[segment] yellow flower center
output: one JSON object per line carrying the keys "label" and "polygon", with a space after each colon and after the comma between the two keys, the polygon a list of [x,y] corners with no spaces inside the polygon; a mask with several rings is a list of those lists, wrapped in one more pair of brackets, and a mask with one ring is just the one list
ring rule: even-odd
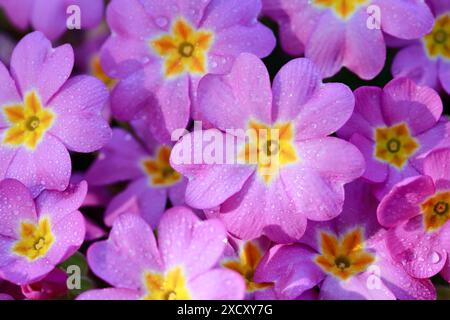
{"label": "yellow flower center", "polygon": [[223,265],[224,267],[232,270],[242,275],[246,282],[246,288],[247,292],[252,292],[268,288],[274,285],[271,283],[258,283],[254,282],[254,274],[259,263],[262,258],[262,252],[254,242],[248,241],[243,247],[240,254],[239,260],[233,260],[224,262]]}
{"label": "yellow flower center", "polygon": [[450,218],[450,191],[438,193],[426,200],[421,206],[423,214],[424,222],[425,229],[429,232],[435,231],[441,228]]}
{"label": "yellow flower center", "polygon": [[114,87],[117,82],[117,80],[109,77],[104,71],[101,65],[99,56],[97,55],[91,59],[90,68],[91,74],[95,77],[100,80],[110,89]]}
{"label": "yellow flower center", "polygon": [[333,9],[337,16],[343,19],[347,19],[356,12],[358,8],[368,3],[370,0],[312,0],[312,4],[321,7],[329,8]]}
{"label": "yellow flower center", "polygon": [[183,272],[183,270],[178,267],[173,269],[164,275],[148,272],[144,273],[144,283],[147,291],[146,295],[142,298],[145,300],[191,300],[191,297],[186,285],[186,279]]}
{"label": "yellow flower center", "polygon": [[146,159],[142,161],[142,165],[145,173],[150,176],[151,183],[156,186],[169,186],[174,184],[180,181],[182,177],[179,173],[172,168],[170,164],[170,157],[171,149],[166,146],[161,146],[157,152],[157,156],[153,158]]}
{"label": "yellow flower center", "polygon": [[411,136],[408,126],[403,123],[391,127],[377,128],[375,130],[375,155],[378,160],[385,162],[397,168],[402,168],[410,157],[414,154],[419,147],[418,141]]}
{"label": "yellow flower center", "polygon": [[46,254],[53,244],[55,239],[52,233],[49,218],[46,217],[39,220],[38,224],[34,224],[29,222],[23,221],[20,227],[20,239],[16,241],[12,249],[15,254],[25,257],[29,260],[32,261],[42,257],[46,255]]}
{"label": "yellow flower center", "polygon": [[289,164],[295,163],[299,159],[293,142],[294,136],[294,130],[291,122],[277,124],[272,127],[251,120],[248,126],[249,130],[247,131],[248,141],[239,155],[239,159],[245,163],[257,165],[260,176],[268,183],[278,174],[280,168]]}
{"label": "yellow flower center", "polygon": [[426,50],[429,57],[434,59],[440,57],[447,59],[450,59],[450,14],[446,14],[436,18],[435,24],[432,31],[427,35],[423,39]]}
{"label": "yellow flower center", "polygon": [[156,53],[164,59],[164,73],[167,78],[178,76],[186,72],[195,75],[204,75],[207,71],[207,53],[211,46],[213,41],[213,32],[202,29],[197,30],[182,18],[178,18],[174,23],[172,27],[171,34],[166,34],[151,40],[150,45]]}
{"label": "yellow flower center", "polygon": [[344,236],[339,239],[335,236],[326,232],[321,232],[321,241],[320,245],[322,253],[316,256],[315,261],[324,271],[343,280],[347,280],[354,275],[365,271],[375,260],[374,255],[366,251],[365,248],[362,229],[358,228],[348,232]]}
{"label": "yellow flower center", "polygon": [[23,104],[4,106],[2,109],[5,116],[10,125],[9,129],[7,129],[3,138],[3,143],[14,147],[24,146],[32,150],[34,150],[43,138],[47,130],[49,130],[54,121],[55,115],[52,111],[43,107],[39,97],[34,90],[26,95]]}

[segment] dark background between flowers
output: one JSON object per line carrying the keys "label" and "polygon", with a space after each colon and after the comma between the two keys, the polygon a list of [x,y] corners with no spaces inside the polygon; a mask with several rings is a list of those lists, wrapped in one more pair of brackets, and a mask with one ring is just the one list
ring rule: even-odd
{"label": "dark background between flowers", "polygon": [[[393,58],[398,50],[396,49],[388,49],[386,63],[381,73],[376,77],[369,81],[363,80],[348,70],[344,68],[335,76],[324,80],[324,82],[339,82],[345,84],[354,90],[362,86],[374,86],[383,87],[393,78],[390,71]],[[269,56],[263,59],[272,79],[285,64],[296,57],[290,56],[283,51],[278,40],[275,50]],[[84,172],[89,167],[96,157],[96,153],[87,154],[71,153],[73,172]],[[32,31],[31,29],[24,32],[20,32],[11,25],[2,11],[0,9],[0,32],[5,33],[14,41],[19,41],[26,34]],[[69,43],[75,47],[83,41],[84,31],[73,30],[66,33],[63,37],[53,44],[57,45],[65,43]],[[450,300],[450,285],[438,275],[431,279],[437,287],[438,291],[438,299],[445,300]],[[81,208],[82,213],[91,218],[106,229],[102,219],[104,208],[93,207]],[[450,116],[450,97],[443,92],[439,92],[444,104],[444,113]],[[264,24],[271,28],[279,41],[277,24],[268,18],[262,17],[261,19]],[[118,192],[126,186],[123,182],[109,187],[112,192]],[[107,285],[90,273],[89,277],[91,281],[95,282],[97,286],[103,287]],[[112,126],[116,127],[119,126],[129,129],[127,124],[113,121]],[[85,253],[91,243],[86,241],[79,251]],[[74,74],[80,73],[83,71],[75,69]],[[172,206],[168,202],[167,207]],[[86,263],[78,261],[74,263]]]}

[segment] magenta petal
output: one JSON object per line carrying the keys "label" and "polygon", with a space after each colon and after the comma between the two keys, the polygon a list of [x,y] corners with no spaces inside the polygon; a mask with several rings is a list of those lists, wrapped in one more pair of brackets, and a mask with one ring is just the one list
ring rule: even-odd
{"label": "magenta petal", "polygon": [[387,245],[393,259],[401,264],[410,275],[417,278],[429,278],[441,271],[445,263],[446,251],[441,243],[440,236],[440,232],[436,232],[429,234],[426,232],[423,224],[423,217],[420,215],[409,220],[388,231],[387,236]]}
{"label": "magenta petal", "polygon": [[150,186],[150,181],[148,177],[143,177],[133,182],[123,191],[114,197],[108,205],[106,210],[104,219],[106,225],[111,226],[117,217],[124,213],[139,214],[151,227],[156,227],[166,206],[167,198],[167,188],[161,188]]}
{"label": "magenta petal", "polygon": [[344,60],[343,64],[363,79],[372,79],[382,71],[386,59],[386,47],[383,36],[382,31],[375,28],[371,29],[367,27],[368,16],[365,10],[358,10],[348,23],[346,30],[346,43]]}
{"label": "magenta petal", "polygon": [[[254,25],[242,26],[243,25],[234,26],[218,32],[215,36],[215,41],[213,46],[211,49],[211,54],[224,57],[231,57],[232,59],[244,52],[251,53],[262,58],[268,56],[275,47],[276,41],[275,37],[269,28],[259,23]],[[215,71],[214,65],[212,65],[211,71]]]}
{"label": "magenta petal", "polygon": [[130,75],[144,67],[146,63],[151,61],[150,58],[151,58],[148,45],[144,41],[113,34],[106,40],[101,49],[100,54],[100,58],[102,67],[109,76],[115,78],[124,78]]}
{"label": "magenta petal", "polygon": [[31,262],[25,258],[11,254],[11,249],[14,244],[15,240],[1,236],[0,237],[0,277],[3,279],[18,285],[24,285],[38,281],[43,278],[54,269],[55,265],[45,258],[38,259]]}
{"label": "magenta petal", "polygon": [[76,300],[138,300],[141,296],[140,292],[136,290],[125,289],[111,288],[107,288],[105,289],[101,289],[91,290],[84,292],[77,297]]}
{"label": "magenta petal", "polygon": [[241,54],[236,60],[230,73],[226,75],[207,75],[200,82],[198,90],[198,107],[196,111],[198,112],[200,119],[212,124],[216,128],[224,130],[229,129],[247,129],[248,122],[252,119],[268,124],[272,122],[271,110],[272,106],[272,96],[269,76],[266,68],[262,61],[255,56],[250,54]]}
{"label": "magenta petal", "polygon": [[284,299],[295,299],[306,291],[312,288],[321,282],[325,275],[324,273],[314,261],[315,257],[317,253],[305,245],[278,245],[271,248],[269,253],[264,256],[257,268],[255,275],[255,281],[262,282],[273,282],[275,291],[280,298]]}
{"label": "magenta petal", "polygon": [[67,17],[66,12],[67,7],[63,1],[59,0],[34,0],[34,4],[33,9],[31,16],[31,20],[33,28],[45,34],[50,40],[54,40],[61,36],[67,29],[66,22]]}
{"label": "magenta petal", "polygon": [[344,125],[353,113],[354,103],[354,98],[350,89],[345,85],[337,83],[323,84],[320,89],[316,91],[314,96],[301,108],[295,120],[296,140],[301,141],[317,138],[322,138],[335,132]]}
{"label": "magenta petal", "polygon": [[368,139],[364,136],[356,133],[348,140],[357,147],[363,155],[365,160],[366,168],[363,177],[372,182],[378,183],[382,183],[387,179],[388,171],[388,165],[377,160],[374,156],[374,150],[375,146],[374,142]]}
{"label": "magenta petal", "polygon": [[148,15],[141,1],[137,0],[113,0],[107,8],[107,18],[108,24],[115,34],[119,35],[126,38],[132,38],[136,39],[143,38],[149,38],[157,32],[158,32]]}
{"label": "magenta petal", "polygon": [[284,65],[274,78],[272,89],[273,92],[274,118],[280,120],[290,120],[298,115],[303,106],[311,100],[320,91],[322,84],[322,80],[318,68],[308,59],[295,59]]}
{"label": "magenta petal", "polygon": [[32,222],[37,222],[37,215],[35,205],[28,189],[23,184],[16,180],[8,179],[0,181],[0,236],[4,236],[13,239],[17,239],[19,235],[18,232],[21,220],[28,220]]}
{"label": "magenta petal", "polygon": [[245,283],[242,277],[237,273],[231,270],[213,269],[197,276],[188,282],[188,286],[192,295],[192,299],[197,300],[240,300],[244,298],[245,288]]}
{"label": "magenta petal", "polygon": [[[2,85],[2,89],[0,92],[0,106],[9,105],[9,104],[20,103],[22,99],[20,97],[17,91],[16,85],[14,81],[11,77],[7,69],[1,61],[0,64],[0,82]],[[4,118],[4,114],[2,108],[0,107],[0,129],[8,127],[7,119]]]}
{"label": "magenta petal", "polygon": [[400,51],[398,53],[395,57],[391,69],[394,77],[406,77],[411,79],[419,85],[425,85],[437,89],[438,87],[438,62],[429,59],[424,50],[424,46],[421,42],[413,45],[408,46]]}
{"label": "magenta petal", "polygon": [[148,152],[135,140],[131,134],[120,128],[114,128],[110,142],[102,148],[100,154],[94,163],[89,169],[86,174],[87,181],[92,185],[104,185],[117,182],[136,179],[144,175],[144,172],[140,162],[144,159],[149,156]]}
{"label": "magenta petal", "polygon": [[[353,94],[349,88],[340,84],[322,84],[322,82],[319,71],[313,63],[307,59],[295,59],[284,66],[275,77],[272,90],[273,90],[274,118],[280,121],[289,121],[296,117],[296,136],[298,140],[306,140],[310,138],[322,137],[332,133],[341,127],[348,119],[353,111],[354,101]],[[328,122],[328,118],[334,118]]]}
{"label": "magenta petal", "polygon": [[368,139],[373,140],[374,136],[374,128],[381,126],[385,126],[385,122],[383,118],[381,107],[382,103],[381,99],[383,92],[382,88],[365,86],[356,89],[354,93],[356,101],[355,104],[355,109],[353,114],[349,120],[338,132],[338,136],[342,137],[348,140],[355,133],[361,134]]}
{"label": "magenta petal", "polygon": [[16,179],[25,184],[35,196],[45,189],[50,189],[62,191],[66,189],[70,179],[71,169],[71,162],[69,154],[67,150],[61,142],[50,134],[46,134],[44,138],[37,147],[35,151],[31,152],[25,148],[20,148],[7,170],[6,177]]}
{"label": "magenta petal", "polygon": [[184,178],[179,182],[169,188],[168,191],[169,198],[173,206],[179,206],[184,204],[185,202],[185,196],[188,180]]}
{"label": "magenta petal", "polygon": [[56,241],[47,253],[45,257],[49,262],[56,266],[59,263],[67,259],[75,253],[80,247],[82,245],[85,238],[85,221],[83,215],[78,211],[74,211],[63,216],[62,218],[56,207],[51,209],[54,209],[48,213],[41,213],[41,215],[46,214],[50,217],[52,231],[55,237]]}
{"label": "magenta petal", "polygon": [[[281,173],[292,199],[296,202],[299,210],[311,220],[322,221],[331,219],[338,215],[341,211],[344,199],[344,192],[343,185],[361,176],[364,171],[364,161],[360,152],[351,144],[345,141],[331,137],[326,138],[304,141],[298,144],[299,154],[301,158],[299,166],[292,166],[282,169]],[[331,163],[330,157],[334,157]]]}
{"label": "magenta petal", "polygon": [[439,148],[430,152],[426,157],[423,163],[423,173],[433,178],[434,181],[443,180],[450,181],[450,168],[446,164],[450,163],[450,148]]}
{"label": "magenta petal", "polygon": [[338,278],[331,276],[327,276],[321,286],[319,296],[321,300],[395,300],[395,296],[386,286],[382,281],[379,288],[371,288],[367,285],[369,276],[372,276],[367,272],[363,273],[352,277],[346,281],[342,281]]}
{"label": "magenta petal", "polygon": [[441,98],[436,91],[430,88],[416,85],[412,80],[405,78],[399,78],[391,81],[384,87],[382,102],[382,111],[388,125],[394,125],[402,122],[406,122],[414,135],[419,134],[431,128],[437,123],[441,116],[443,109]]}
{"label": "magenta petal", "polygon": [[441,61],[439,67],[439,79],[442,86],[447,93],[448,94],[450,94],[450,63],[448,62]]}
{"label": "magenta petal", "polygon": [[140,67],[132,74],[119,82],[114,88],[111,94],[111,107],[113,115],[119,120],[128,121],[136,119],[139,112],[145,109],[152,101],[152,94],[148,89],[155,88],[162,84],[163,79],[160,73],[155,71],[160,68],[160,63],[152,63],[142,70]]}
{"label": "magenta petal", "polygon": [[382,231],[381,236],[373,245],[377,252],[377,260],[374,268],[378,267],[379,275],[378,275],[386,286],[394,293],[396,298],[402,300],[413,300],[417,299],[422,300],[436,300],[436,291],[431,281],[427,279],[418,279],[414,278],[407,273],[404,268],[403,265],[393,260],[386,246],[386,235],[385,231]]}
{"label": "magenta petal", "polygon": [[236,194],[225,202],[221,207],[221,218],[224,222],[229,232],[237,237],[246,240],[250,240],[265,235],[277,243],[291,243],[297,241],[304,234],[306,227],[306,218],[303,214],[299,214],[298,207],[295,202],[285,190],[285,184],[281,178],[275,178],[267,186],[260,176],[255,173],[253,177],[249,178],[241,190]]}
{"label": "magenta petal", "polygon": [[53,49],[50,41],[40,32],[34,32],[24,37],[18,44],[14,50],[11,60],[11,73],[15,79],[22,96],[31,90],[36,89],[41,98],[45,105],[49,100],[61,87],[69,77],[73,67],[74,61],[74,55],[72,47],[67,44]]}
{"label": "magenta petal", "polygon": [[419,176],[404,180],[401,182],[395,185],[388,195],[383,198],[377,211],[377,216],[380,224],[386,227],[392,227],[398,225],[404,221],[420,214],[420,204],[430,196],[434,194],[436,190],[432,178],[428,176]]}
{"label": "magenta petal", "polygon": [[448,137],[450,136],[450,122],[446,116],[442,116],[438,123],[433,127],[429,130],[422,133],[415,138],[419,141],[420,148],[416,151],[417,156],[411,160],[415,167],[420,168],[422,167],[423,158],[431,151],[436,148],[441,148],[450,146]]}
{"label": "magenta petal", "polygon": [[221,256],[225,247],[226,241],[226,232],[222,223],[218,220],[214,219],[202,221],[189,209],[185,207],[176,207],[169,209],[162,217],[158,229],[158,241],[161,254],[164,261],[165,269],[169,270],[173,267],[183,265],[187,273],[187,277],[191,279],[199,275],[208,270],[216,264]]}
{"label": "magenta petal", "polygon": [[[198,25],[203,17],[205,10],[210,4],[211,0],[206,0],[200,1],[194,0],[190,1],[168,0],[161,1],[157,0],[148,0],[144,1],[140,0],[148,14],[155,24],[165,31],[170,27],[168,22],[173,19],[182,16],[194,25]],[[162,17],[168,19],[166,20],[160,21]]]}
{"label": "magenta petal", "polygon": [[217,31],[232,27],[236,25],[250,25],[259,15],[262,8],[261,0],[248,0],[244,2],[240,0],[212,0],[205,11],[202,23],[202,28],[211,28]]}
{"label": "magenta petal", "polygon": [[56,120],[50,132],[61,140],[69,150],[86,153],[95,151],[101,148],[111,137],[111,130],[107,122],[102,115],[102,111],[107,102],[108,96],[108,91],[105,85],[99,80],[93,77],[85,76],[78,76],[67,81],[56,96],[50,102],[51,108],[56,114]]}
{"label": "magenta petal", "polygon": [[[425,35],[432,30],[434,20],[433,15],[425,2],[420,0],[404,1],[380,0],[376,0],[372,3],[379,6],[382,12],[381,27],[383,31],[393,36],[403,39],[415,39]],[[399,21],[398,17],[402,17],[402,22]]]}
{"label": "magenta petal", "polygon": [[115,221],[108,240],[94,243],[89,249],[87,255],[88,262],[91,269],[95,274],[112,285],[121,288],[140,290],[143,286],[142,276],[145,270],[160,272],[162,268],[162,262],[157,247],[153,231],[150,227],[142,218],[132,215],[122,215]]}
{"label": "magenta petal", "polygon": [[79,209],[82,205],[87,193],[87,183],[84,180],[77,185],[71,185],[63,192],[46,190],[41,193],[36,200],[36,207],[39,216],[51,213],[52,224],[57,224],[65,219],[66,215],[70,214]]}
{"label": "magenta petal", "polygon": [[[230,149],[225,150],[223,156],[214,163],[209,164],[208,159],[198,159],[201,161],[196,162],[196,155],[210,155],[207,151],[206,147],[213,144],[207,141],[206,135],[211,134],[218,138],[214,140],[219,146],[219,141],[222,142],[221,146],[225,146],[226,140],[234,141],[232,136],[223,133],[215,129],[204,131],[199,131],[205,138],[199,138],[195,132],[184,136],[173,148],[171,156],[171,164],[174,169],[187,177],[189,181],[187,186],[185,199],[187,204],[199,209],[206,209],[218,206],[228,198],[240,190],[245,182],[255,170],[254,166],[241,164],[233,164],[226,162],[225,153]],[[187,156],[189,159],[183,158]]]}
{"label": "magenta petal", "polygon": [[341,68],[343,64],[345,53],[346,24],[339,19],[335,17],[333,12],[330,10],[321,16],[315,29],[321,32],[313,32],[306,43],[305,56],[313,61],[319,68],[323,77],[330,77],[337,73]]}

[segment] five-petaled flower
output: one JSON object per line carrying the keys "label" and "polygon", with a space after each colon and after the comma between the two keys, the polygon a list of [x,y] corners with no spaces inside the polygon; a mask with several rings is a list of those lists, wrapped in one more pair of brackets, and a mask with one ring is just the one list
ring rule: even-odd
{"label": "five-petaled flower", "polygon": [[20,285],[28,284],[42,279],[54,269],[56,265],[68,258],[83,244],[85,232],[85,224],[83,215],[78,211],[87,193],[87,183],[83,181],[77,185],[71,185],[65,192],[53,191],[44,191],[34,200],[29,190],[17,180],[5,179],[0,182],[0,277],[13,283]]}
{"label": "five-petaled flower", "polygon": [[120,120],[147,119],[148,127],[159,141],[166,143],[171,142],[171,135],[174,130],[187,127],[190,117],[196,117],[196,100],[198,83],[205,74],[222,74],[230,70],[236,57],[243,52],[250,52],[265,58],[275,47],[275,37],[271,31],[257,20],[261,10],[261,0],[246,0],[243,5],[242,0],[219,0],[168,2],[163,4],[150,0],[112,0],[108,7],[106,18],[113,33],[101,50],[101,62],[104,70],[110,77],[118,78],[119,82],[113,91],[111,102],[113,116]]}
{"label": "five-petaled flower", "polygon": [[54,49],[41,32],[34,32],[24,37],[15,48],[11,60],[11,74],[0,62],[0,152],[2,160],[0,164],[0,179],[11,178],[19,180],[29,187],[34,197],[44,189],[65,190],[69,182],[71,171],[71,161],[68,150],[79,152],[92,152],[98,150],[110,139],[111,131],[108,124],[100,114],[108,99],[108,91],[102,82],[92,77],[78,76],[69,79],[73,65],[73,49],[67,44]]}
{"label": "five-petaled flower", "polygon": [[370,300],[411,299],[433,299],[437,296],[435,290],[430,280],[414,278],[405,271],[402,264],[391,257],[387,248],[388,235],[386,231],[376,222],[376,210],[378,202],[372,194],[369,185],[360,179],[347,185],[345,202],[342,214],[334,220],[327,222],[310,222],[307,231],[300,244],[276,245],[269,250],[260,263],[255,274],[255,280],[262,282],[273,282],[275,292],[283,299],[294,299],[306,291],[320,285],[319,299],[343,300],[364,299]]}
{"label": "five-petaled flower", "polygon": [[427,0],[428,4],[432,10],[436,17],[434,26],[431,32],[419,39],[408,41],[398,53],[393,61],[391,69],[394,77],[407,77],[413,80],[420,85],[426,85],[438,89],[442,88],[448,93],[450,93],[450,2],[447,0]]}
{"label": "five-petaled flower", "polygon": [[[236,162],[231,164],[225,160],[230,157],[227,149],[215,151],[226,159],[212,162],[207,159],[200,163],[184,163],[184,154],[209,153],[210,142],[206,139],[196,139],[196,132],[185,135],[173,148],[171,158],[172,167],[189,179],[186,191],[186,203],[197,209],[210,209],[220,206],[220,216],[231,234],[245,240],[251,240],[264,234],[275,242],[287,243],[299,240],[305,231],[307,220],[329,220],[337,216],[341,211],[344,198],[343,186],[361,175],[364,170],[364,161],[360,152],[351,144],[343,140],[328,136],[341,127],[353,113],[354,99],[349,87],[334,83],[323,84],[318,71],[310,60],[304,59],[293,60],[281,69],[271,86],[267,70],[261,60],[250,54],[241,54],[228,75],[208,75],[199,83],[198,110],[202,120],[215,129],[204,130],[204,136],[213,135],[218,145],[223,141],[232,141],[237,149]],[[239,131],[250,132],[254,139],[247,139],[239,135]],[[291,88],[296,88],[296,94],[291,93]]]}
{"label": "five-petaled flower", "polygon": [[374,189],[375,195],[380,199],[391,190],[392,186],[404,179],[419,174],[421,166],[420,156],[446,141],[450,130],[450,124],[446,117],[442,116],[443,107],[441,99],[436,91],[430,88],[419,86],[407,78],[399,78],[391,81],[383,89],[376,87],[361,87],[354,92],[356,99],[355,111],[350,119],[338,132],[338,136],[345,138],[357,146],[364,155],[367,167],[363,177],[375,185]]}
{"label": "five-petaled flower", "polygon": [[122,215],[116,219],[108,240],[95,243],[88,249],[88,262],[94,273],[114,287],[88,291],[82,294],[78,299],[138,299],[165,300],[242,299],[245,291],[245,283],[241,276],[233,271],[215,267],[226,245],[226,232],[222,224],[216,219],[201,221],[188,209],[184,207],[175,207],[167,211],[163,216],[158,226],[158,241],[157,243],[152,228],[139,216],[128,214]]}
{"label": "five-petaled flower", "polygon": [[440,272],[445,279],[450,279],[450,268],[448,262],[448,248],[450,236],[450,185],[450,173],[447,165],[450,160],[450,149],[443,147],[434,150],[427,154],[423,161],[423,174],[402,181],[395,185],[390,192],[381,202],[377,211],[378,220],[384,226],[390,228],[387,237],[387,245],[393,259],[403,264],[406,271],[416,278],[428,278]]}

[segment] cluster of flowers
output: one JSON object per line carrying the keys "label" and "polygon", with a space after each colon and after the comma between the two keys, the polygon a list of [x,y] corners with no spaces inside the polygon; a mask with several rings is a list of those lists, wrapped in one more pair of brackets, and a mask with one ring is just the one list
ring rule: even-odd
{"label": "cluster of flowers", "polygon": [[[440,281],[450,281],[450,127],[439,92],[450,95],[450,0],[111,0],[106,7],[106,23],[102,24],[105,8],[103,0],[0,0],[0,7],[15,27],[29,32],[13,49],[0,51],[0,149],[0,299],[48,299],[66,297],[85,299],[436,299],[436,286],[430,279],[440,273]],[[366,81],[376,77],[386,65],[386,46],[398,48],[392,66],[393,79],[383,88],[364,85],[353,91],[343,83],[322,82],[345,67]],[[280,45],[287,54],[305,57],[292,59],[271,79],[262,58],[269,56],[277,44],[274,33],[258,19],[264,15],[278,24]],[[74,50],[68,43],[54,48],[49,40],[60,40],[66,28],[66,7],[78,4],[82,14],[81,27],[86,30]],[[84,255],[86,251],[82,288],[68,293],[66,267]],[[71,154],[96,152],[96,158],[86,171],[73,173]],[[230,162],[227,155],[211,146],[224,145],[231,140],[239,161]],[[87,207],[102,207],[102,219],[81,213]],[[250,141],[232,132],[254,130],[259,138]],[[192,120],[201,121],[204,128],[188,131]],[[0,35],[0,45],[11,48],[9,36]],[[84,75],[70,77],[74,68]],[[277,137],[266,133],[276,129]],[[206,154],[216,161],[201,158]],[[247,160],[256,155],[256,163]]]}

